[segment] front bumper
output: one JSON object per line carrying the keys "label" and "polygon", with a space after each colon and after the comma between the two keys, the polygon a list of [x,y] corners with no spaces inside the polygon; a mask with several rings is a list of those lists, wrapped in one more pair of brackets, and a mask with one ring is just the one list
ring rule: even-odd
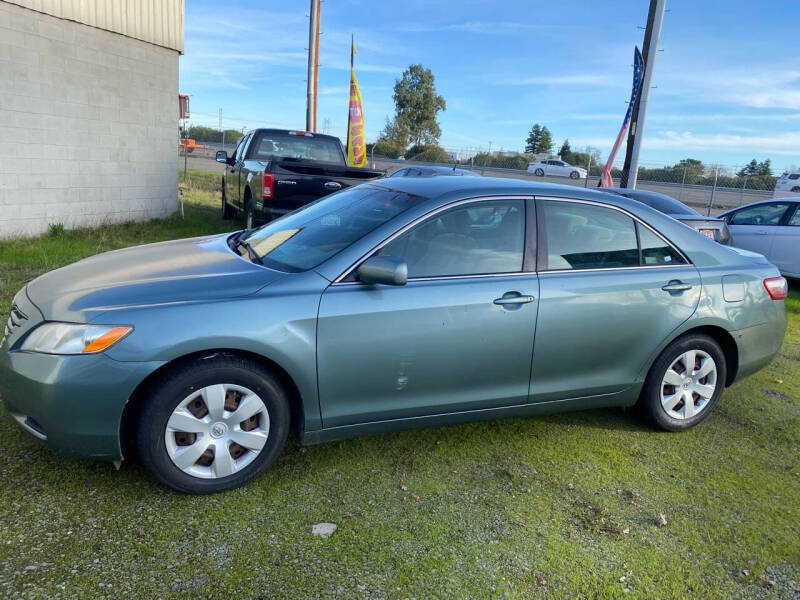
{"label": "front bumper", "polygon": [[125,405],[138,385],[163,362],[118,362],[103,354],[63,356],[14,351],[8,352],[8,340],[0,346],[0,397],[13,418],[26,430],[60,453],[67,455],[112,460],[122,459],[120,432],[121,419]]}

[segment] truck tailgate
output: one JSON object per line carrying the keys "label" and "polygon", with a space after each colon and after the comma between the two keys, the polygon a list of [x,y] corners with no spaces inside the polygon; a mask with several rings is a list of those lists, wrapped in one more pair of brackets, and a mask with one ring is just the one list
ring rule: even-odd
{"label": "truck tailgate", "polygon": [[331,164],[309,163],[290,161],[274,161],[268,167],[268,171],[274,174],[274,198],[265,202],[264,208],[278,215],[294,210],[323,196],[360,183],[380,177],[384,174],[380,171]]}

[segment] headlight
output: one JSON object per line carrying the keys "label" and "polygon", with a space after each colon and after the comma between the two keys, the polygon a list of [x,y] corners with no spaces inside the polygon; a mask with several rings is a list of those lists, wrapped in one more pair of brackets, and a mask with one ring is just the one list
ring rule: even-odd
{"label": "headlight", "polygon": [[40,325],[29,334],[21,346],[21,350],[52,354],[78,354],[102,352],[126,336],[134,328],[127,326],[119,326],[76,324],[51,322]]}

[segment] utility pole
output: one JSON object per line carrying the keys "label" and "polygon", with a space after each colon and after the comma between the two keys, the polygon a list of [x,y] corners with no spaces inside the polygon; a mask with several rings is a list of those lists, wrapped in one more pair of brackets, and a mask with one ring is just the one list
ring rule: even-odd
{"label": "utility pole", "polygon": [[317,94],[317,89],[319,58],[320,1],[321,0],[311,0],[310,5],[309,32],[308,61],[307,90],[306,130],[312,132],[316,132]]}
{"label": "utility pole", "polygon": [[650,0],[650,4],[643,46],[644,68],[642,87],[632,113],[627,142],[626,156],[621,176],[620,188],[636,188],[639,157],[644,129],[647,106],[657,54],[665,9],[666,0]]}

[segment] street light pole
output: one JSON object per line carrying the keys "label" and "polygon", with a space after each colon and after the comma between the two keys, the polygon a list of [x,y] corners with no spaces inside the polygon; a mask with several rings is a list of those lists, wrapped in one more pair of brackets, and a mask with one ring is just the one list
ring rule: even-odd
{"label": "street light pole", "polygon": [[643,47],[645,55],[644,71],[641,91],[638,98],[632,114],[625,162],[622,173],[621,187],[632,188],[636,187],[640,151],[644,129],[648,102],[659,43],[665,9],[666,0],[651,0]]}

